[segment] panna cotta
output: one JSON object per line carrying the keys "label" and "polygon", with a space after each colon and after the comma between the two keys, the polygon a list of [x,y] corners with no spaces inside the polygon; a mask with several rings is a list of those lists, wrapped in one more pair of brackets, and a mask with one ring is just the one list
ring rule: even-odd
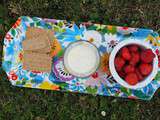
{"label": "panna cotta", "polygon": [[97,69],[100,63],[100,58],[98,50],[93,44],[86,41],[83,41],[81,40],[70,44],[66,49],[64,55],[64,65],[66,70],[71,74],[78,77],[86,77],[94,73]]}

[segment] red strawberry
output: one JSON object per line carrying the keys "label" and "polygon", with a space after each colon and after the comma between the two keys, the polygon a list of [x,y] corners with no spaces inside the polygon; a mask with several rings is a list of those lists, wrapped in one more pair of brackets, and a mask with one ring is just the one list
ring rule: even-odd
{"label": "red strawberry", "polygon": [[122,57],[126,60],[130,60],[131,59],[131,55],[128,48],[127,47],[123,47],[121,51]]}
{"label": "red strawberry", "polygon": [[143,79],[143,77],[140,72],[138,68],[135,70],[135,72],[137,76],[139,81],[142,81]]}
{"label": "red strawberry", "polygon": [[138,46],[136,45],[131,45],[130,47],[129,45],[129,50],[132,52],[137,52],[138,50]]}
{"label": "red strawberry", "polygon": [[142,75],[149,75],[151,73],[152,69],[152,65],[151,64],[143,63],[141,65],[140,63],[139,69]]}
{"label": "red strawberry", "polygon": [[125,78],[125,72],[123,71],[121,71],[118,73],[121,78]]}
{"label": "red strawberry", "polygon": [[134,66],[130,65],[127,65],[127,67],[126,65],[124,69],[125,73],[129,73],[134,72],[135,69]]}
{"label": "red strawberry", "polygon": [[141,54],[141,61],[145,63],[151,63],[153,60],[155,56],[155,55],[152,51],[151,49],[146,49],[142,51]]}
{"label": "red strawberry", "polygon": [[136,85],[138,82],[138,78],[136,74],[134,73],[130,73],[126,75],[128,76],[125,77],[125,81],[129,84],[132,85]]}
{"label": "red strawberry", "polygon": [[131,65],[133,65],[137,64],[140,60],[140,56],[139,52],[132,52],[131,55],[132,56],[130,62]]}
{"label": "red strawberry", "polygon": [[124,59],[121,57],[116,57],[114,63],[115,61],[115,66],[117,71],[120,71],[124,65],[125,63]]}

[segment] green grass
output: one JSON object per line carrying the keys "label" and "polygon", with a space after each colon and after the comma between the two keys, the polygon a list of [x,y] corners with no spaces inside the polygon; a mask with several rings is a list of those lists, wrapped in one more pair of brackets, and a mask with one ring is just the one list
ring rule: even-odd
{"label": "green grass", "polygon": [[[108,119],[115,120],[119,119],[122,120],[160,120],[160,90],[158,90],[151,101],[130,100],[126,99],[111,97],[96,96],[80,94],[72,93],[66,93],[51,91],[47,91],[34,89],[20,88],[12,86],[8,80],[4,71],[0,69],[0,120],[67,120],[95,120]],[[106,24],[127,26],[136,27],[150,28],[155,30],[160,33],[160,0],[133,0],[129,2],[129,0],[34,0],[34,2],[31,0],[4,0],[0,2],[0,48],[1,54],[0,58],[2,58],[2,49],[3,41],[2,39],[11,26],[19,16],[23,15],[36,16],[50,18],[64,19],[77,21],[89,21]],[[101,112],[105,111],[106,115],[102,117]]]}

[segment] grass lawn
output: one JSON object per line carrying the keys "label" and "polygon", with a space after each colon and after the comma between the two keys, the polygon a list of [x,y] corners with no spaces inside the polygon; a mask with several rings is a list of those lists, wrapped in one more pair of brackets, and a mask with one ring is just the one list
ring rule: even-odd
{"label": "grass lawn", "polygon": [[[111,97],[96,96],[80,94],[70,93],[66,93],[51,91],[47,91],[34,89],[20,88],[12,86],[8,80],[4,71],[0,68],[0,120],[101,120],[106,119],[117,120],[160,120],[160,90],[158,90],[151,101],[131,100],[119,98]],[[0,58],[2,58],[2,52],[3,38],[5,34],[18,17],[22,15],[36,16],[41,17],[63,19],[78,21],[89,21],[106,24],[126,26],[137,27],[150,28],[155,30],[160,33],[160,0],[133,0],[129,2],[129,0],[1,0],[0,3],[0,51],[1,55]]]}

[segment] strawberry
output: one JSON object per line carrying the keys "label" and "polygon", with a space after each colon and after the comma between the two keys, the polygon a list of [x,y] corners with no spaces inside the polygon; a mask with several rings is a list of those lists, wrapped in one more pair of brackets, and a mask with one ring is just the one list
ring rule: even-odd
{"label": "strawberry", "polygon": [[138,68],[135,70],[135,72],[137,76],[139,81],[142,81],[143,79],[143,77],[140,72]]}
{"label": "strawberry", "polygon": [[132,52],[131,55],[132,56],[130,62],[131,65],[136,65],[140,60],[140,56],[139,52]]}
{"label": "strawberry", "polygon": [[116,67],[116,69],[119,73],[120,72],[122,68],[120,67]]}
{"label": "strawberry", "polygon": [[114,63],[115,61],[115,66],[117,71],[120,71],[124,65],[125,63],[124,59],[121,57],[116,57]]}
{"label": "strawberry", "polygon": [[138,82],[138,78],[136,74],[134,73],[130,73],[126,75],[125,80],[128,84],[132,85],[136,85]]}
{"label": "strawberry", "polygon": [[130,60],[131,59],[131,55],[128,48],[127,47],[123,47],[121,51],[121,53],[122,57],[126,60]]}
{"label": "strawberry", "polygon": [[151,64],[143,63],[141,65],[140,63],[139,69],[142,75],[149,75],[151,73],[152,69],[152,65]]}
{"label": "strawberry", "polygon": [[125,72],[123,71],[121,71],[118,73],[121,78],[125,78]]}
{"label": "strawberry", "polygon": [[138,46],[136,45],[131,45],[130,47],[129,45],[129,50],[132,52],[137,52],[138,50]]}
{"label": "strawberry", "polygon": [[141,61],[145,63],[151,63],[153,60],[155,56],[155,55],[152,51],[151,49],[146,49],[141,52],[141,56],[139,57],[141,57]]}
{"label": "strawberry", "polygon": [[134,66],[130,65],[128,65],[124,67],[125,74],[126,73],[134,72],[135,69]]}

